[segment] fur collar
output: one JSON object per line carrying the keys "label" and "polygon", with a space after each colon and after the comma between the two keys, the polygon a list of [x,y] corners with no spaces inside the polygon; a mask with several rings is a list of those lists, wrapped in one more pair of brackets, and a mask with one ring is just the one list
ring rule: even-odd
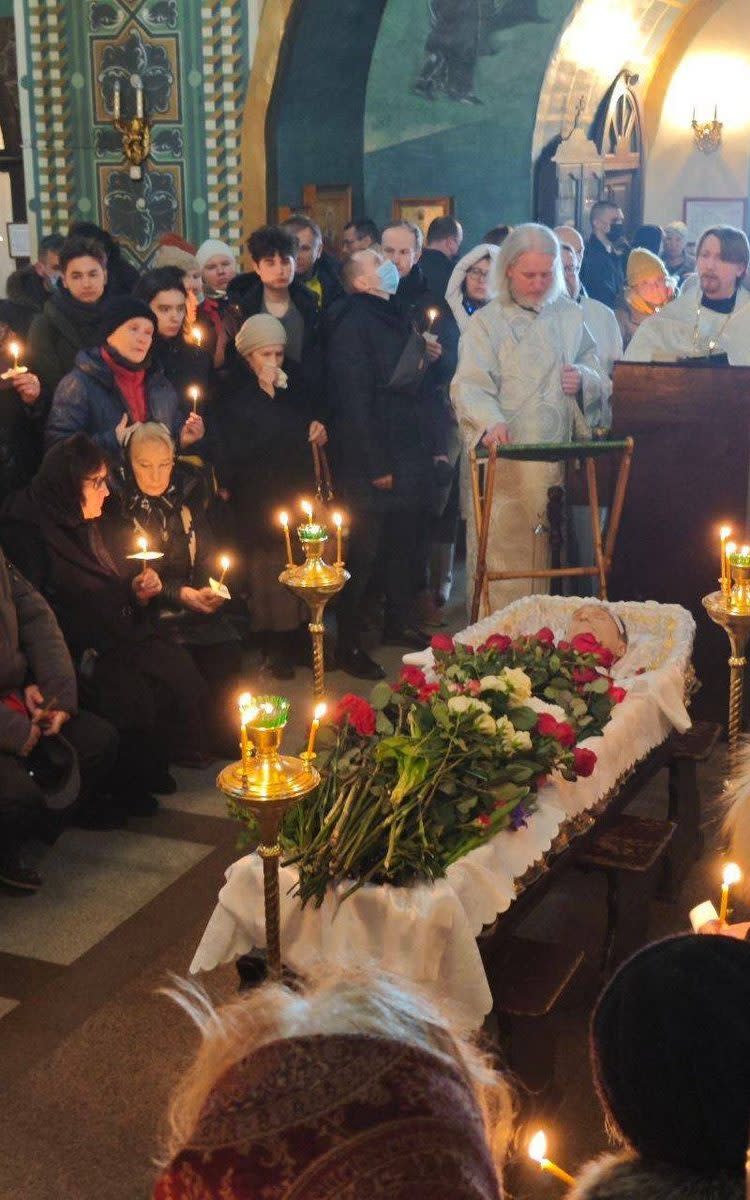
{"label": "fur collar", "polygon": [[717,1171],[710,1174],[697,1172],[664,1163],[648,1163],[635,1156],[626,1153],[618,1155],[606,1155],[587,1164],[577,1177],[576,1183],[567,1194],[565,1200],[745,1200],[745,1187],[742,1175],[724,1171]]}

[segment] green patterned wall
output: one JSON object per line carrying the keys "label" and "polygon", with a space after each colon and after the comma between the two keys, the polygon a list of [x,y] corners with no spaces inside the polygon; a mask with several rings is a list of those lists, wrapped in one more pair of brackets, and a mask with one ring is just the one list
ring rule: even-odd
{"label": "green patterned wall", "polygon": [[[206,4],[196,0],[23,0],[27,71],[19,82],[27,91],[34,175],[30,205],[41,233],[64,229],[75,219],[95,220],[119,237],[134,261],[146,262],[163,232],[173,230],[196,242],[213,235],[238,245],[241,234],[240,193],[240,136],[247,81],[248,39],[246,0]],[[122,154],[121,137],[112,125],[114,83],[120,79],[123,117],[134,112],[133,74],[143,79],[146,111],[152,122],[152,152],[138,181],[131,178]]]}

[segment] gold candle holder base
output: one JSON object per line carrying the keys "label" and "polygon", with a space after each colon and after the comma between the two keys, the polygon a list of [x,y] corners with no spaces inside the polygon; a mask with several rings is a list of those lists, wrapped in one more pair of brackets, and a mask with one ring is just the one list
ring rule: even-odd
{"label": "gold candle holder base", "polygon": [[317,787],[321,777],[307,757],[284,756],[280,754],[283,726],[269,729],[248,726],[247,731],[252,748],[241,760],[225,767],[217,776],[217,787],[239,806],[247,809],[257,819],[260,831],[259,855],[263,863],[266,946],[269,978],[281,979],[279,868],[282,850],[278,839],[283,816],[297,801]]}
{"label": "gold candle holder base", "polygon": [[349,572],[338,562],[333,565],[326,564],[322,557],[327,538],[300,539],[306,561],[299,565],[289,565],[279,576],[279,581],[307,604],[310,611],[310,620],[308,627],[311,635],[313,651],[314,696],[322,696],[324,691],[324,656],[323,641],[324,629],[323,616],[326,603],[343,588],[350,578]]}
{"label": "gold candle holder base", "polygon": [[[729,598],[721,590],[703,597],[702,602],[711,620],[726,631],[730,645],[730,655],[728,661],[730,672],[728,723],[728,742],[730,758],[737,752],[742,728],[742,718],[744,683],[744,672],[747,662],[745,652],[750,634],[750,606],[742,605],[735,585]],[[733,577],[741,569],[732,567]],[[746,579],[750,575],[750,569],[743,574]]]}

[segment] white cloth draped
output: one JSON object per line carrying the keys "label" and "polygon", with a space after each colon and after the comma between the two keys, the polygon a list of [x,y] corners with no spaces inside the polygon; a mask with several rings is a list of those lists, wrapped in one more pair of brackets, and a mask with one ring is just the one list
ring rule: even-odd
{"label": "white cloth draped", "polygon": [[[476,941],[481,929],[510,907],[516,895],[516,881],[548,851],[565,820],[589,809],[615,787],[620,776],[666,738],[674,725],[682,730],[690,724],[681,696],[695,630],[691,615],[677,606],[629,603],[612,605],[628,626],[632,670],[649,667],[643,675],[618,674],[620,682],[630,689],[627,699],[616,708],[603,736],[582,742],[599,756],[593,776],[571,783],[555,777],[539,794],[538,807],[523,830],[504,831],[450,866],[444,880],[405,888],[367,885],[339,905],[340,888],[331,889],[321,908],[302,908],[291,894],[297,879],[295,868],[281,869],[281,939],[285,961],[300,973],[318,963],[371,963],[415,982],[454,1005],[468,1027],[479,1027],[492,1002]],[[190,972],[207,971],[265,943],[262,864],[255,852],[230,865],[214,911],[191,963]],[[538,596],[519,601],[459,635],[462,640],[475,645],[494,632],[533,632],[547,624],[561,637],[578,599]]]}

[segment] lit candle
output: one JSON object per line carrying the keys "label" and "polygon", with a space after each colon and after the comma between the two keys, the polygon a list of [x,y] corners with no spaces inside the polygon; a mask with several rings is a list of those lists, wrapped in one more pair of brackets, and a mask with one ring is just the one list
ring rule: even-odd
{"label": "lit candle", "polygon": [[301,508],[307,519],[308,523],[312,523],[313,515],[313,511],[312,504],[307,501],[301,501]]}
{"label": "lit candle", "polygon": [[428,309],[426,314],[429,320],[428,331],[432,331],[433,326],[435,321],[439,315],[439,309],[433,307]]}
{"label": "lit candle", "polygon": [[729,891],[732,886],[739,882],[741,878],[741,872],[739,867],[733,863],[727,863],[723,871],[719,919],[723,924],[727,919],[729,900]]}
{"label": "lit candle", "polygon": [[731,533],[731,528],[727,526],[720,527],[721,551],[721,582],[722,590],[728,590],[730,583],[729,565],[727,559],[726,550],[727,540]]}
{"label": "lit candle", "polygon": [[529,1157],[538,1163],[542,1171],[548,1172],[570,1186],[575,1182],[574,1178],[556,1164],[546,1157],[547,1142],[546,1135],[540,1129],[530,1141],[528,1149]]}
{"label": "lit candle", "polygon": [[191,332],[191,336],[195,343],[198,348],[200,348],[202,341],[203,334],[201,328],[197,325],[193,325]]}
{"label": "lit candle", "polygon": [[221,556],[220,560],[221,574],[219,580],[219,586],[223,585],[224,579],[227,571],[231,565],[231,561],[229,557],[225,555],[226,556]]}
{"label": "lit candle", "polygon": [[336,528],[337,545],[336,566],[343,566],[342,551],[342,521],[343,521],[341,513],[335,512],[332,519]]}
{"label": "lit candle", "polygon": [[256,711],[253,705],[253,696],[249,693],[242,693],[239,698],[238,703],[241,724],[240,731],[241,736],[240,740],[241,756],[242,764],[244,769],[248,752],[248,739],[246,725],[256,715]]}
{"label": "lit candle", "polygon": [[289,519],[288,515],[285,511],[280,514],[280,522],[284,531],[287,559],[287,566],[290,567],[294,565],[292,553],[291,542],[289,530]]}
{"label": "lit candle", "polygon": [[189,396],[192,402],[193,409],[193,413],[197,413],[197,407],[200,396],[200,390],[196,385],[189,387],[188,392]]}
{"label": "lit candle", "polygon": [[119,120],[121,113],[121,82],[119,78],[117,78],[114,83],[113,96],[113,115],[115,120]]}
{"label": "lit candle", "polygon": [[326,703],[319,703],[315,708],[312,722],[310,728],[306,754],[311,757],[314,753],[314,747],[317,731],[319,727],[320,721],[326,714],[327,708]]}
{"label": "lit candle", "polygon": [[15,373],[19,371],[19,359],[21,348],[19,344],[14,341],[9,344],[9,350],[14,359],[13,369]]}
{"label": "lit candle", "polygon": [[147,539],[145,537],[137,538],[137,542],[140,554],[145,557],[148,552],[149,548]]}

